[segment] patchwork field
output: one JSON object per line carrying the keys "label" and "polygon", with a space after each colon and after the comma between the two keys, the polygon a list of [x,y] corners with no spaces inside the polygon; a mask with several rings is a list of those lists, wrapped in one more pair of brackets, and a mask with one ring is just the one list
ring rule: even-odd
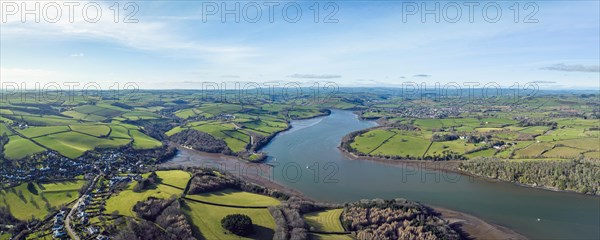
{"label": "patchwork field", "polygon": [[420,157],[425,154],[430,143],[428,139],[424,138],[420,132],[414,132],[402,131],[390,139],[384,144],[372,152],[373,155],[396,156],[403,156]]}
{"label": "patchwork field", "polygon": [[168,171],[156,171],[157,175],[161,179],[161,183],[171,185],[180,188],[185,189],[189,180],[190,180],[191,176],[192,175],[188,172],[180,170],[172,170]]}
{"label": "patchwork field", "polygon": [[72,158],[77,158],[87,151],[97,148],[111,148],[123,146],[129,144],[130,140],[128,139],[113,139],[99,138],[76,132],[67,132],[65,133],[60,133],[37,138],[34,140],[48,148],[54,150],[67,157]]}
{"label": "patchwork field", "polygon": [[274,198],[262,195],[230,189],[220,191],[193,195],[187,195],[186,197],[191,199],[198,200],[205,202],[235,206],[269,207],[270,206],[279,205],[280,201]]}
{"label": "patchwork field", "polygon": [[67,126],[49,126],[45,127],[31,127],[21,130],[17,130],[18,132],[28,138],[33,138],[41,136],[53,134],[55,133],[66,132],[70,131],[70,128]]}
{"label": "patchwork field", "polygon": [[6,158],[11,159],[20,159],[33,154],[46,151],[47,150],[39,146],[27,139],[22,138],[19,136],[14,135],[9,137],[9,141],[4,147],[4,153]]}
{"label": "patchwork field", "polygon": [[150,137],[144,134],[138,130],[131,130],[129,131],[133,139],[133,148],[136,149],[151,149],[160,147],[162,144],[161,142]]}
{"label": "patchwork field", "polygon": [[341,224],[340,220],[340,216],[344,209],[333,209],[329,210],[317,212],[313,212],[303,215],[303,217],[310,226],[312,231],[325,232],[343,232],[345,231]]}
{"label": "patchwork field", "polygon": [[[184,212],[188,217],[193,225],[196,226],[194,234],[201,239],[272,239],[274,233],[275,223],[273,218],[267,209],[254,209],[242,208],[224,207],[200,203],[186,200],[183,208]],[[243,237],[228,233],[222,228],[220,223],[221,219],[230,214],[243,214],[249,216],[253,221],[255,233],[247,237]]]}
{"label": "patchwork field", "polygon": [[40,219],[46,216],[49,212],[48,206],[56,208],[63,204],[70,202],[78,198],[79,194],[78,191],[86,181],[80,180],[77,181],[71,181],[42,184],[37,184],[33,183],[29,184],[25,183],[13,188],[0,191],[0,206],[5,206],[9,208],[11,213],[17,218],[23,220],[31,219],[32,215],[35,219]]}
{"label": "patchwork field", "polygon": [[106,202],[106,211],[104,212],[111,213],[117,211],[122,215],[134,217],[137,215],[133,210],[133,206],[139,201],[144,201],[151,197],[167,199],[173,196],[178,196],[182,194],[183,190],[172,187],[167,185],[159,184],[152,189],[145,190],[140,192],[134,192],[133,189],[136,183],[135,182],[130,184],[128,188],[110,197]]}
{"label": "patchwork field", "polygon": [[90,135],[97,137],[104,137],[109,135],[111,131],[111,127],[104,125],[71,125],[70,128],[74,131]]}

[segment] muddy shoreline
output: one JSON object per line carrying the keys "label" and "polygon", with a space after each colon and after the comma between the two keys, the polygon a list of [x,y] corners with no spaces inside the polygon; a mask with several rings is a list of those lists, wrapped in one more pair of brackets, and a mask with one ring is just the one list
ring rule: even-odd
{"label": "muddy shoreline", "polygon": [[[306,200],[317,201],[306,196],[302,193],[298,191],[284,186],[274,181],[273,176],[273,167],[265,163],[256,163],[244,161],[235,157],[221,154],[205,153],[190,149],[181,148],[176,161],[168,161],[159,165],[163,168],[194,167],[209,167],[228,172],[248,182],[252,183],[283,192]],[[428,205],[432,208],[452,224],[458,226],[469,238],[480,239],[526,239],[525,237],[505,227],[488,223],[474,216],[464,213]],[[381,162],[389,164],[389,160],[385,160]],[[417,162],[412,164],[423,164]],[[398,165],[399,163],[390,165]],[[440,170],[435,168],[430,169]],[[408,164],[403,162],[401,164]]]}

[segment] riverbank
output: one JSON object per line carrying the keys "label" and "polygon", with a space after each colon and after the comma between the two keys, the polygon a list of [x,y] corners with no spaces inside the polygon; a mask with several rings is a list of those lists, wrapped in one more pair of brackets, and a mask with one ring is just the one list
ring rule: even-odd
{"label": "riverbank", "polygon": [[218,153],[208,153],[186,148],[179,148],[179,153],[174,159],[160,164],[160,168],[196,167],[207,168],[212,168],[229,173],[245,181],[283,192],[289,195],[297,196],[307,200],[316,201],[304,195],[300,192],[282,185],[273,180],[273,174],[274,168],[268,164],[257,162],[249,162],[234,156],[226,155]]}
{"label": "riverbank", "polygon": [[458,227],[462,231],[466,238],[493,240],[516,240],[527,239],[527,238],[508,228],[494,224],[490,224],[478,218],[468,214],[447,209],[439,207],[429,206],[437,212],[454,227]]}
{"label": "riverbank", "polygon": [[[295,196],[306,200],[317,201],[296,190],[284,186],[274,181],[273,176],[273,167],[264,163],[254,163],[243,161],[235,157],[219,154],[205,153],[190,149],[181,149],[174,161],[165,162],[159,166],[167,168],[184,167],[211,167],[222,171],[226,171],[248,182],[252,183],[283,192],[289,195]],[[458,227],[471,238],[480,239],[526,239],[525,237],[507,228],[501,226],[488,223],[478,218],[468,214],[437,207],[432,207],[435,211],[441,213],[442,217]]]}

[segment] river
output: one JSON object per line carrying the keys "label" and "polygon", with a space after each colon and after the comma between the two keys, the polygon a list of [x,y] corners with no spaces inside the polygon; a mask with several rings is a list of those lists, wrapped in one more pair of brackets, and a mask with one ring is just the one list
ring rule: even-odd
{"label": "river", "polygon": [[299,191],[316,200],[334,202],[347,202],[363,199],[380,198],[384,199],[403,198],[471,214],[492,223],[508,227],[529,238],[538,239],[600,239],[600,198],[592,196],[521,187],[514,184],[489,181],[477,178],[408,166],[391,166],[387,164],[373,161],[352,159],[345,155],[337,148],[343,136],[353,131],[375,126],[376,122],[361,120],[351,111],[333,110],[331,115],[307,120],[293,121],[291,129],[278,135],[263,149],[269,156],[267,163],[274,165],[274,180],[282,185]]}

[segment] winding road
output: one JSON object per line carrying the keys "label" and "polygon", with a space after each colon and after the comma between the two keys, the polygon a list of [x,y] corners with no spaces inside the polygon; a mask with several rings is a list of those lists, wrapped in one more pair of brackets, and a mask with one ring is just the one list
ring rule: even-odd
{"label": "winding road", "polygon": [[99,179],[100,175],[99,175],[94,178],[94,179],[88,188],[85,193],[83,193],[73,206],[68,214],[65,219],[65,227],[68,233],[71,237],[72,239],[76,240],[80,240],[79,236],[77,234],[72,228],[70,222],[71,224],[71,219],[72,215],[73,215],[78,207],[84,199],[85,196],[93,189],[96,184],[97,180]]}

